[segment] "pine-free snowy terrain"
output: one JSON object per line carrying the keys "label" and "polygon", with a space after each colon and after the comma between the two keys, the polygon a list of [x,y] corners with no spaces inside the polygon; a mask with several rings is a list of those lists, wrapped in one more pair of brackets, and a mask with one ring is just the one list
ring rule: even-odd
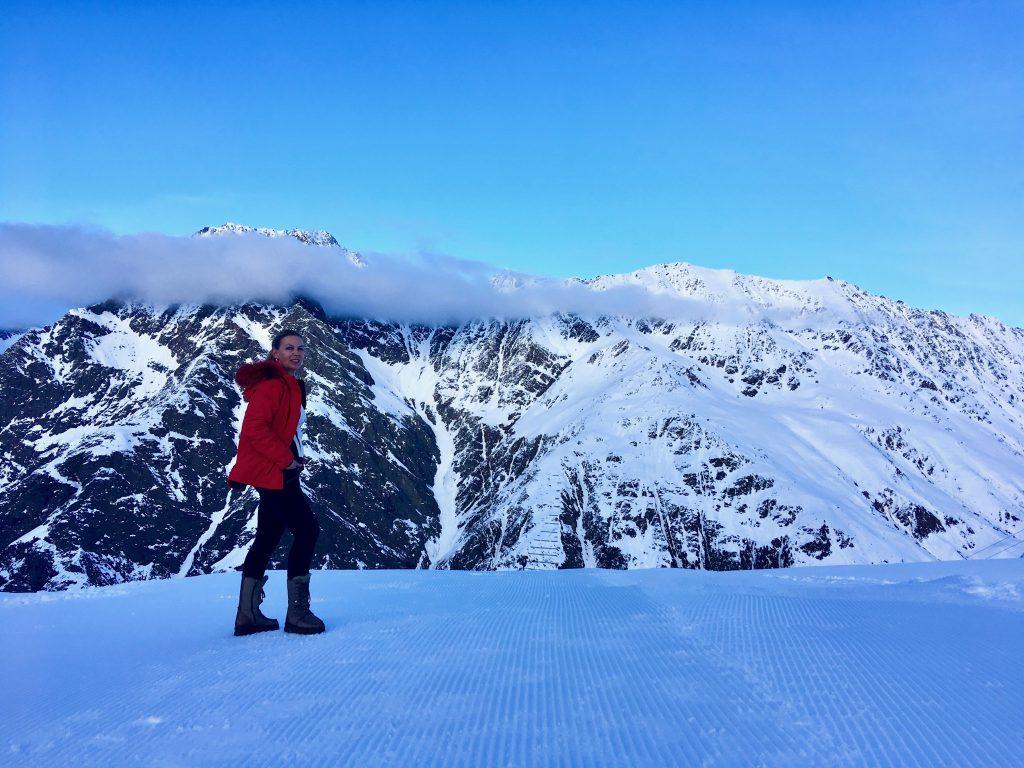
{"label": "pine-free snowy terrain", "polygon": [[[230,636],[239,577],[231,573],[0,598],[0,754],[4,766],[66,766],[524,766],[1013,766],[1024,762],[1024,561],[1007,560],[711,573],[688,570],[489,572],[425,571],[338,571],[314,574],[314,607],[330,628],[319,637],[295,637],[278,632],[245,638]],[[283,618],[283,573],[271,574],[266,613]]]}

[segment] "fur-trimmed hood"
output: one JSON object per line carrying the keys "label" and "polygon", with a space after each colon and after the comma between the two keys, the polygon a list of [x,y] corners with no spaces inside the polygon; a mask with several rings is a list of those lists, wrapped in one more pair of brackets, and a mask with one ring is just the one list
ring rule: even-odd
{"label": "fur-trimmed hood", "polygon": [[[268,380],[277,378],[283,380],[289,375],[280,363],[272,359],[268,359],[251,363],[247,363],[240,366],[235,376],[235,382],[243,391],[243,398],[248,402],[251,389],[258,384]],[[304,408],[306,403],[306,393],[305,380],[297,379],[302,395],[302,403]]]}

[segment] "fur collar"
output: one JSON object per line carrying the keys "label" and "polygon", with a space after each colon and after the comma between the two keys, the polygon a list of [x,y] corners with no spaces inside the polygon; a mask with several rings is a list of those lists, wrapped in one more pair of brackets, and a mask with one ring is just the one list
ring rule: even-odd
{"label": "fur collar", "polygon": [[[243,391],[243,395],[247,400],[249,390],[256,385],[264,381],[277,378],[284,379],[289,375],[280,363],[272,359],[266,359],[257,362],[244,364],[236,372],[235,381]],[[304,379],[296,379],[299,385],[302,396],[302,406],[306,406],[306,388]]]}
{"label": "fur collar", "polygon": [[287,375],[285,369],[276,361],[268,359],[257,362],[244,364],[236,371],[235,382],[242,388],[243,392],[264,381],[275,378],[283,378]]}

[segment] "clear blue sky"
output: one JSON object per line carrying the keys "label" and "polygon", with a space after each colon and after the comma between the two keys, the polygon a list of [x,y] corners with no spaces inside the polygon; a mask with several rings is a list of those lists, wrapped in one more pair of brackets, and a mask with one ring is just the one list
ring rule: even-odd
{"label": "clear blue sky", "polygon": [[0,36],[0,220],[98,224],[122,233],[149,230],[182,234],[227,220],[279,227],[326,228],[352,249],[404,252],[431,250],[539,274],[587,276],[677,260],[775,277],[810,278],[830,274],[919,306],[985,312],[1024,327],[1024,5],[1017,3],[681,3],[367,3],[237,4],[35,2],[3,4]]}

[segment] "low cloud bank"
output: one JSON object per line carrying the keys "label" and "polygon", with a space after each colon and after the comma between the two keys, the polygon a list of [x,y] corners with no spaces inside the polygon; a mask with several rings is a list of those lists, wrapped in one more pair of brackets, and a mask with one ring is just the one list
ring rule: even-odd
{"label": "low cloud bank", "polygon": [[[595,290],[583,284],[504,273],[485,263],[429,254],[407,257],[378,253],[365,253],[366,267],[357,266],[339,249],[305,245],[291,237],[271,238],[254,235],[229,235],[201,238],[155,234],[116,235],[100,228],[7,223],[0,227],[0,327],[20,322],[5,309],[17,303],[23,316],[25,305],[79,307],[111,299],[136,300],[157,304],[206,303],[222,305],[254,300],[281,304],[300,294],[320,302],[331,315],[430,324],[454,324],[486,317],[509,319],[542,316],[557,312],[593,315],[623,315],[726,322],[751,322],[749,307],[724,306],[631,286]],[[499,272],[503,277],[495,287],[490,278]]]}

